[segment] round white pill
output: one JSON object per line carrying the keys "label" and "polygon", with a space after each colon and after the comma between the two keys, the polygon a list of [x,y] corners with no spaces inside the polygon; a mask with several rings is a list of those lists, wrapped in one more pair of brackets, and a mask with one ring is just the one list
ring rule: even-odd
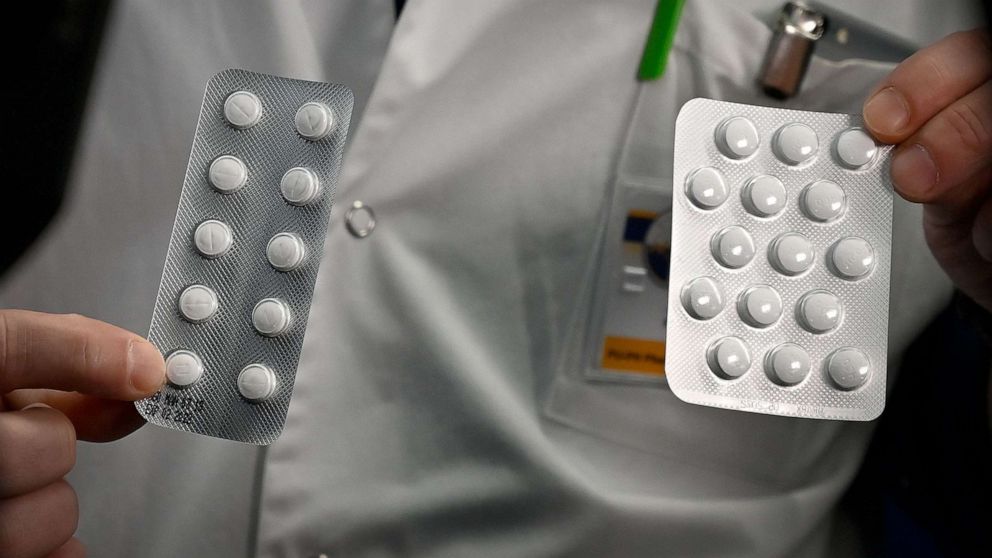
{"label": "round white pill", "polygon": [[287,202],[293,205],[300,206],[306,205],[314,201],[317,197],[320,191],[320,185],[318,177],[311,170],[301,167],[296,167],[287,171],[282,178],[280,184],[280,188],[282,195]]}
{"label": "round white pill", "polygon": [[311,141],[317,141],[325,137],[333,131],[335,123],[333,114],[329,108],[322,103],[316,102],[307,102],[300,107],[297,112],[295,118],[295,123],[298,133],[305,138]]}
{"label": "round white pill", "polygon": [[288,329],[291,321],[291,313],[287,304],[281,300],[274,298],[268,298],[262,300],[255,305],[252,314],[252,322],[254,327],[257,332],[264,336],[272,337],[280,335]]}
{"label": "round white pill", "polygon": [[722,173],[713,167],[705,167],[695,170],[688,178],[686,184],[686,193],[692,203],[702,209],[713,209],[720,206],[727,199],[729,191],[726,181]]}
{"label": "round white pill", "polygon": [[774,348],[767,353],[764,363],[766,373],[771,380],[781,385],[791,386],[802,382],[806,377],[811,367],[811,360],[806,350],[796,344],[784,343]]}
{"label": "round white pill", "polygon": [[711,251],[714,257],[721,265],[733,269],[741,268],[751,261],[755,253],[755,247],[752,237],[746,230],[739,226],[730,226],[719,231],[711,238]]}
{"label": "round white pill", "polygon": [[208,319],[216,313],[219,305],[218,297],[214,291],[208,287],[201,285],[191,285],[181,292],[178,303],[180,313],[188,321],[194,323],[202,322]]}
{"label": "round white pill", "polygon": [[798,165],[808,160],[816,154],[818,147],[818,139],[814,130],[805,124],[792,123],[784,126],[777,131],[773,140],[773,149],[780,160],[789,165]]}
{"label": "round white pill", "polygon": [[859,169],[865,167],[873,161],[878,149],[874,140],[862,128],[851,128],[840,133],[835,143],[835,152],[840,163],[844,166],[851,169]]}
{"label": "round white pill", "polygon": [[188,386],[198,381],[202,376],[204,369],[201,359],[193,352],[186,350],[178,350],[169,354],[165,361],[167,381],[176,386]]}
{"label": "round white pill", "polygon": [[255,363],[245,366],[241,371],[237,379],[237,386],[240,393],[243,397],[251,401],[263,401],[269,398],[275,390],[277,381],[274,373],[270,368],[262,364]]}
{"label": "round white pill", "polygon": [[262,111],[262,106],[260,101],[257,96],[250,92],[246,91],[238,91],[228,96],[224,104],[224,114],[225,118],[232,127],[239,129],[246,129],[256,124],[260,119]]}
{"label": "round white pill", "polygon": [[811,267],[814,261],[814,251],[812,243],[803,235],[796,233],[784,233],[775,239],[770,245],[768,255],[771,265],[780,272],[786,275],[797,275],[803,273]]}
{"label": "round white pill", "polygon": [[200,223],[195,230],[194,235],[194,244],[198,252],[203,256],[207,258],[216,258],[225,254],[231,247],[233,243],[233,233],[228,225],[218,220],[207,220]]}
{"label": "round white pill", "polygon": [[800,196],[800,206],[802,210],[810,219],[821,222],[827,222],[835,220],[843,214],[846,208],[846,195],[843,189],[836,183],[825,180],[820,180],[810,184],[804,188]]}
{"label": "round white pill", "polygon": [[719,125],[715,133],[716,144],[722,153],[731,159],[743,159],[753,154],[759,148],[759,139],[757,131],[753,123],[745,117],[736,116],[726,119]]}
{"label": "round white pill", "polygon": [[716,280],[710,277],[699,277],[691,281],[684,286],[681,293],[681,299],[684,307],[689,314],[698,319],[705,320],[713,318],[721,312],[724,306],[724,296],[722,288]]}
{"label": "round white pill", "polygon": [[841,278],[849,280],[856,280],[865,277],[873,268],[875,261],[874,252],[871,246],[866,240],[856,237],[847,237],[840,240],[833,245],[829,252],[830,269]]}
{"label": "round white pill", "polygon": [[852,348],[841,348],[832,353],[827,359],[826,366],[827,373],[836,386],[843,390],[852,390],[864,385],[870,373],[870,363],[866,355],[858,349]]}
{"label": "round white pill", "polygon": [[274,268],[280,271],[290,271],[297,268],[303,261],[305,256],[305,246],[302,240],[297,234],[282,232],[273,236],[268,243],[266,250],[267,259]]}
{"label": "round white pill", "polygon": [[737,379],[749,370],[751,363],[751,357],[747,346],[742,340],[736,337],[724,337],[711,344],[707,351],[707,361],[712,371],[718,375],[727,379]]}
{"label": "round white pill", "polygon": [[838,297],[827,291],[819,290],[807,293],[801,298],[797,306],[797,317],[800,324],[804,329],[813,333],[823,333],[835,329],[843,317],[843,305]]}
{"label": "round white pill", "polygon": [[211,163],[208,172],[209,183],[217,190],[222,193],[229,194],[235,192],[240,189],[246,184],[248,176],[247,168],[243,162],[235,156],[226,155],[215,158]]}
{"label": "round white pill", "polygon": [[738,302],[738,313],[745,322],[757,328],[763,328],[771,326],[780,318],[783,308],[782,299],[776,290],[769,286],[763,285],[748,287],[740,296]]}
{"label": "round white pill", "polygon": [[742,203],[747,211],[753,215],[760,217],[769,217],[778,214],[785,207],[787,199],[787,192],[781,180],[772,176],[762,175],[751,178],[742,189]]}

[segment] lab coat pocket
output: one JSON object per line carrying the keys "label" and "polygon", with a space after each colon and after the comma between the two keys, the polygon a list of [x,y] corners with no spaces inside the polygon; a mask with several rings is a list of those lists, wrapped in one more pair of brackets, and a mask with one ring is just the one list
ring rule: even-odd
{"label": "lab coat pocket", "polygon": [[[555,375],[545,406],[546,415],[557,423],[670,462],[676,461],[765,485],[794,487],[821,473],[827,475],[841,466],[852,470],[871,433],[871,425],[778,417],[697,406],[682,402],[670,392],[661,370],[615,375],[594,373],[606,367],[606,344],[613,331],[609,330],[610,305],[625,304],[630,308],[611,312],[623,316],[627,322],[637,322],[636,312],[664,315],[665,306],[653,306],[647,293],[658,285],[636,286],[636,279],[652,270],[634,273],[634,287],[624,280],[627,262],[612,255],[622,234],[624,243],[634,210],[647,210],[640,215],[651,218],[652,208],[635,208],[630,199],[650,199],[655,205],[653,219],[662,215],[671,202],[674,120],[682,104],[695,97],[831,112],[858,112],[869,89],[891,69],[891,65],[863,60],[835,62],[813,57],[800,95],[784,103],[763,96],[755,81],[771,31],[755,18],[712,1],[687,3],[664,78],[641,85],[607,202],[597,241],[566,338],[562,343]],[[616,379],[647,378],[654,381],[610,381]],[[637,349],[617,354],[638,357]],[[645,304],[628,302],[641,296]],[[660,349],[664,355],[663,328]],[[727,33],[713,34],[715,27]],[[604,278],[620,278],[604,283]]]}

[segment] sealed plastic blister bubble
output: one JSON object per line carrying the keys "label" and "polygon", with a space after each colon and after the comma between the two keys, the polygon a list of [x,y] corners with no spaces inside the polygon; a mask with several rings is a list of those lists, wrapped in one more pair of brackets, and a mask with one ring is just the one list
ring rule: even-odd
{"label": "sealed plastic blister bubble", "polygon": [[890,146],[877,145],[863,128],[860,116],[788,110],[694,98],[682,107],[676,123],[667,357],[666,368],[669,384],[678,398],[691,403],[769,414],[841,420],[873,420],[884,409],[893,195],[889,175]]}
{"label": "sealed plastic blister bubble", "polygon": [[353,105],[353,94],[347,87],[264,75],[241,70],[226,70],[213,77],[207,84],[148,338],[165,354],[168,383],[158,394],[136,403],[137,410],[152,424],[254,444],[269,444],[279,436],[288,410]]}

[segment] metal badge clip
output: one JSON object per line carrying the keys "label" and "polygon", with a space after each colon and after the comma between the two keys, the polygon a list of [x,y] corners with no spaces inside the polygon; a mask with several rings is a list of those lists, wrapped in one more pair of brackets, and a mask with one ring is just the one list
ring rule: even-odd
{"label": "metal badge clip", "polygon": [[767,95],[779,99],[785,99],[795,95],[798,91],[804,76],[816,42],[822,37],[826,28],[826,18],[823,13],[796,2],[788,2],[781,10],[774,34],[770,41],[759,80],[759,84]]}

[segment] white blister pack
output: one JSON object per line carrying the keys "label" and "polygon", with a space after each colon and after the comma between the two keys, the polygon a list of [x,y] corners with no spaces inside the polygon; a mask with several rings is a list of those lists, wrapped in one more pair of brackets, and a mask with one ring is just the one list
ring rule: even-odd
{"label": "white blister pack", "polygon": [[674,155],[671,265],[666,372],[673,393],[685,402],[759,413],[838,420],[873,420],[883,411],[885,401],[888,312],[893,195],[889,175],[890,146],[877,145],[862,127],[860,116],[779,109],[694,98],[683,106],[677,118]]}
{"label": "white blister pack", "polygon": [[148,422],[171,428],[253,444],[270,444],[281,433],[288,409],[353,106],[353,93],[345,86],[296,80],[238,70],[226,70],[214,76],[207,84],[148,337],[165,355],[168,384],[152,397],[136,402],[137,409]]}

